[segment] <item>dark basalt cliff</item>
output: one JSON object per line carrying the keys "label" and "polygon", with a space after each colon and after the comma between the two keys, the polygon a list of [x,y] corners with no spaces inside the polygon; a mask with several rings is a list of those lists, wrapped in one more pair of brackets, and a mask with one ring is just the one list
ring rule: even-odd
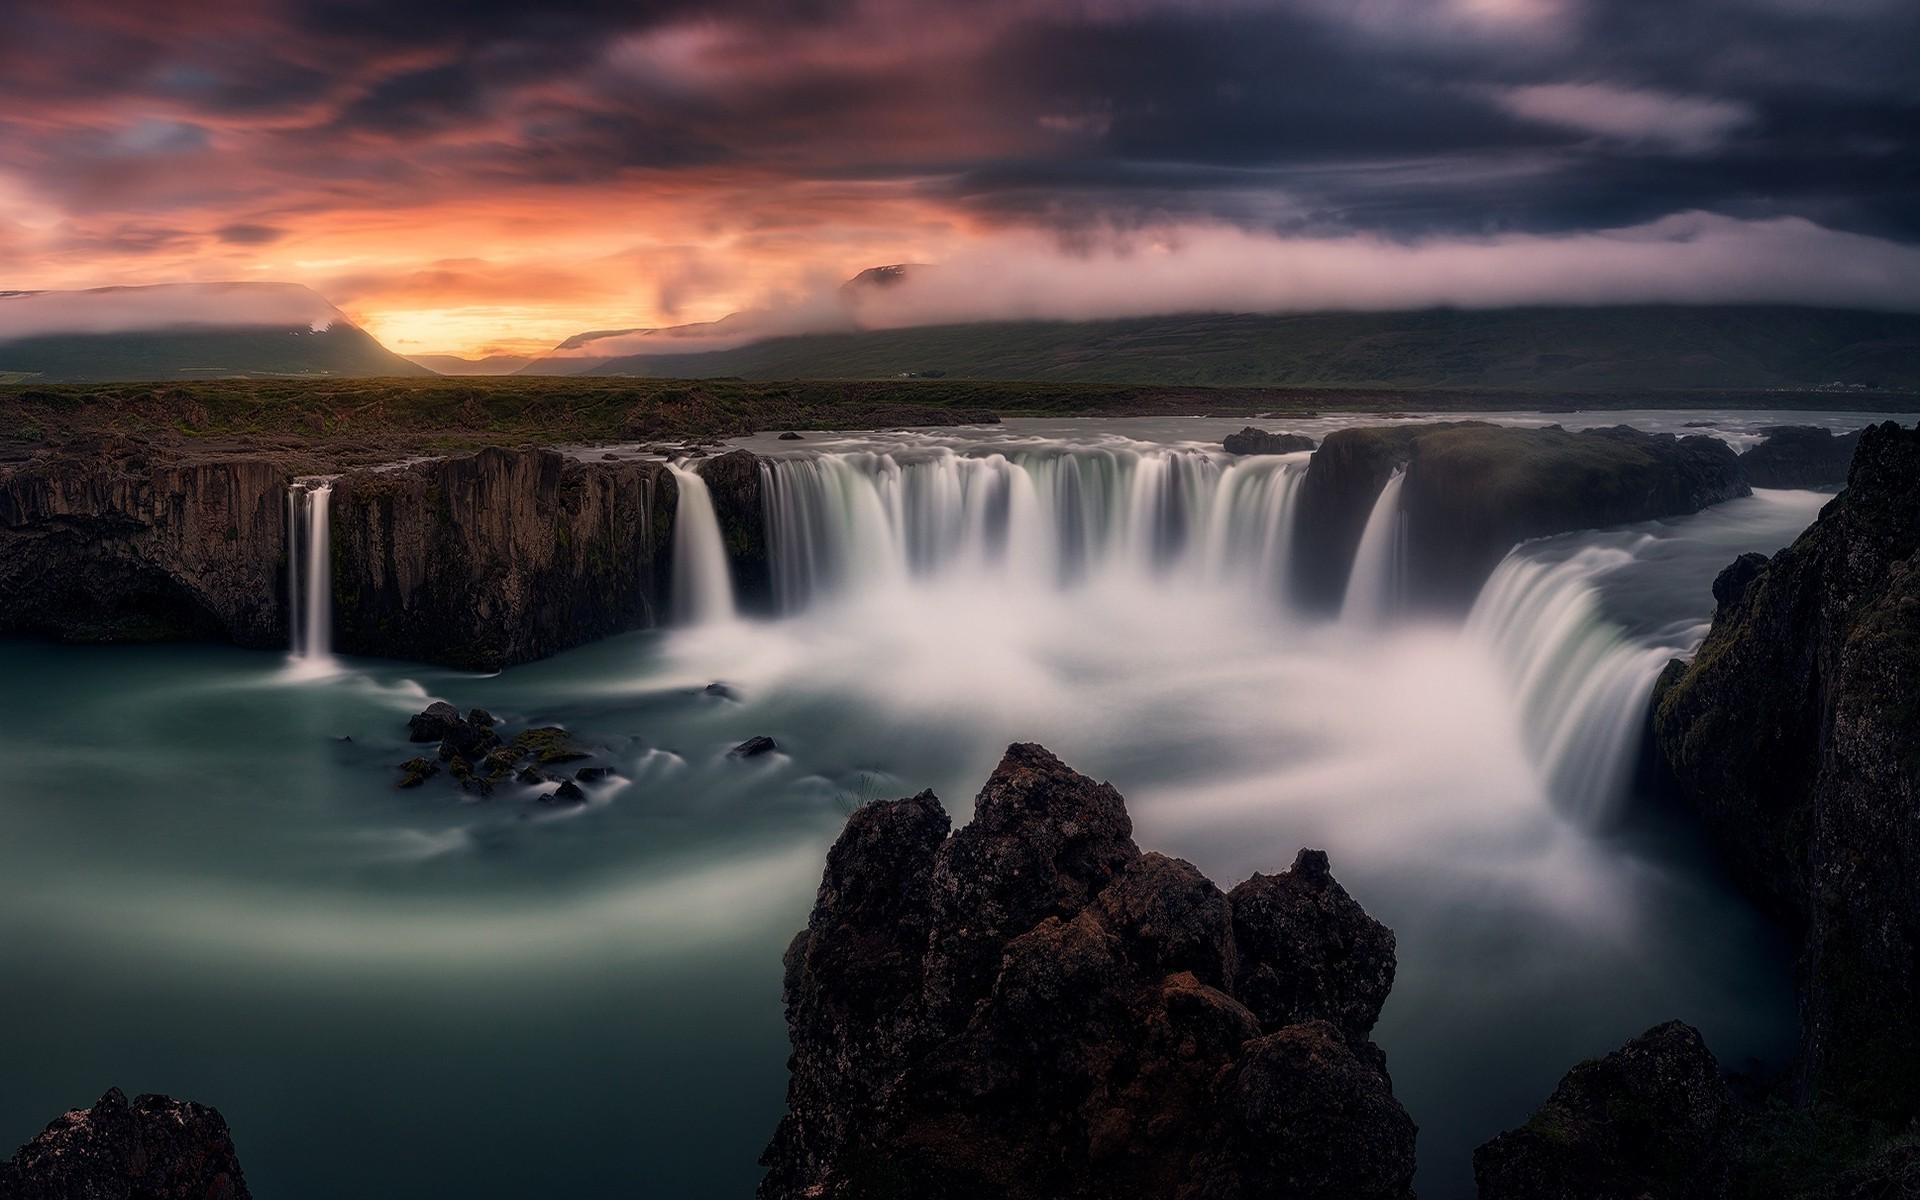
{"label": "dark basalt cliff", "polygon": [[671,542],[678,492],[670,473],[657,462],[581,462],[551,451],[487,449],[470,456],[432,460],[400,469],[352,472],[336,479],[331,503],[335,647],[342,651],[422,660],[482,670],[526,661],[622,631],[656,624],[670,590]]}
{"label": "dark basalt cliff", "polygon": [[766,1153],[762,1199],[1066,1200],[1077,1197],[1369,1199],[1410,1197],[1415,1126],[1393,1097],[1380,1050],[1366,1039],[1393,982],[1394,939],[1332,880],[1324,853],[1303,850],[1289,872],[1253,878],[1224,894],[1187,862],[1137,850],[1123,800],[1111,787],[1078,775],[1037,745],[1013,745],[977,798],[973,822],[949,836],[949,819],[931,793],[861,807],[831,851],[811,920],[787,952],[785,997],[793,1047],[788,1111]]}
{"label": "dark basalt cliff", "polygon": [[0,469],[0,631],[34,632],[74,641],[141,641],[217,637],[253,647],[285,643],[284,574],[287,470],[268,457],[170,460],[136,439],[104,437],[76,443]]}
{"label": "dark basalt cliff", "polygon": [[110,1090],[91,1108],[68,1111],[0,1166],[0,1196],[7,1200],[248,1200],[250,1195],[225,1120],[212,1108],[159,1095],[140,1095],[130,1102],[118,1088]]}
{"label": "dark basalt cliff", "polygon": [[1625,427],[1569,432],[1560,428],[1514,428],[1475,423],[1345,429],[1328,435],[1313,457],[1300,489],[1295,578],[1298,592],[1307,603],[1327,609],[1339,605],[1363,530],[1381,491],[1396,468],[1406,468],[1401,503],[1407,526],[1407,592],[1425,604],[1454,611],[1468,606],[1499,560],[1521,540],[1569,531],[1683,515],[1751,492],[1732,449],[1716,438],[1645,433]]}
{"label": "dark basalt cliff", "polygon": [[1739,456],[1741,466],[1751,486],[1770,488],[1816,488],[1844,483],[1854,453],[1861,437],[1861,430],[1837,436],[1820,426],[1774,426],[1766,430],[1767,439]]}
{"label": "dark basalt cliff", "polygon": [[[583,461],[548,450],[488,450],[389,468],[355,470],[335,477],[329,503],[335,650],[490,670],[659,622],[670,594],[678,487],[663,463],[637,460]],[[203,639],[272,648],[288,643],[288,486],[325,459],[260,456],[208,455],[197,460],[126,437],[74,443],[0,469],[0,632],[33,632],[76,641]],[[753,609],[770,604],[770,574],[758,459],[741,450],[702,461],[742,603]]]}
{"label": "dark basalt cliff", "polygon": [[1696,811],[1737,877],[1796,930],[1801,944],[1802,1098],[1901,1122],[1920,1114],[1920,851],[1920,431],[1888,423],[1864,431],[1844,490],[1794,544],[1764,563],[1743,557],[1715,585],[1719,605],[1710,631],[1691,664],[1670,666],[1657,693],[1654,731],[1683,801]]}

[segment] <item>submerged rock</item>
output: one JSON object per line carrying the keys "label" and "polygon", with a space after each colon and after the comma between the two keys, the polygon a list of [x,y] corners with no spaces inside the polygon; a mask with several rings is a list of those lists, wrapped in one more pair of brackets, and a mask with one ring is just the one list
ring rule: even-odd
{"label": "submerged rock", "polygon": [[545,765],[584,760],[590,756],[587,751],[577,745],[568,731],[559,726],[542,726],[521,731],[510,740],[509,745],[524,756],[531,755],[538,764]]}
{"label": "submerged rock", "polygon": [[1677,1021],[1656,1027],[1603,1058],[1578,1065],[1564,1077],[1547,1102],[1521,1128],[1501,1134],[1474,1152],[1474,1170],[1481,1200],[1708,1200],[1725,1195],[1729,1160],[1730,1097],[1726,1083],[1697,1030]]}
{"label": "submerged rock", "polygon": [[554,805],[571,805],[584,804],[586,800],[585,792],[572,780],[562,780],[557,789],[540,797],[542,803]]}
{"label": "submerged rock", "polygon": [[92,1108],[68,1111],[0,1166],[0,1196],[8,1200],[249,1200],[250,1194],[226,1123],[216,1109],[151,1093],[130,1100],[117,1088],[109,1090]]}
{"label": "submerged rock", "polygon": [[1314,450],[1316,443],[1310,436],[1287,432],[1271,432],[1252,427],[1246,427],[1236,433],[1227,435],[1223,440],[1222,446],[1228,453],[1236,455],[1272,455]]}
{"label": "submerged rock", "polygon": [[729,756],[743,759],[757,757],[777,750],[778,746],[773,738],[763,735],[757,735],[746,740],[733,747],[729,752]]}
{"label": "submerged rock", "polygon": [[[1319,855],[1304,851],[1294,870],[1314,878],[1257,886],[1243,912],[1188,862],[1137,850],[1122,797],[1032,745],[1013,745],[976,799],[974,820],[956,834],[932,793],[859,808],[829,854],[813,915],[786,953],[785,999],[793,1047],[788,1110],[763,1158],[762,1199],[930,1197],[939,1200],[1059,1200],[1126,1196],[1229,1200],[1290,1197],[1342,1200],[1410,1197],[1415,1127],[1393,1096],[1380,1051],[1364,1038],[1378,1009],[1377,970],[1352,971],[1336,960],[1355,947],[1373,966],[1384,934],[1386,979],[1391,980],[1392,937],[1337,888]],[[1256,1011],[1237,990],[1240,976],[1318,981],[1299,1003]],[[1329,927],[1309,937],[1309,911]]]}
{"label": "submerged rock", "polygon": [[791,431],[787,431],[779,434],[777,440],[788,441],[792,441],[803,440],[802,435],[796,432]]}
{"label": "submerged rock", "polygon": [[1822,426],[1774,426],[1766,430],[1766,439],[1739,456],[1739,462],[1751,486],[1772,488],[1815,488],[1844,483],[1862,431],[1855,431],[1837,436]]}
{"label": "submerged rock", "polygon": [[1658,746],[1684,804],[1697,814],[1738,881],[1785,921],[1800,942],[1801,1100],[1842,1106],[1899,1125],[1920,1111],[1920,906],[1920,431],[1888,423],[1864,431],[1844,490],[1791,546],[1763,565],[1742,559],[1715,584],[1720,608],[1692,664],[1670,666],[1657,690],[1654,725]]}
{"label": "submerged rock", "polygon": [[613,774],[612,769],[604,766],[583,767],[576,771],[574,776],[575,780],[584,783],[605,781]]}

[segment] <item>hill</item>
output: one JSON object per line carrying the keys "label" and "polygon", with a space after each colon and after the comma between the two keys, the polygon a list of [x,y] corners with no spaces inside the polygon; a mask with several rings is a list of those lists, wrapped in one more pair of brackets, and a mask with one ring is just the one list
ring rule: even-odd
{"label": "hill", "polygon": [[38,383],[148,381],[272,376],[397,377],[429,375],[429,370],[394,354],[315,293],[295,285],[242,283],[94,289],[90,291],[0,294],[0,379]]}
{"label": "hill", "polygon": [[440,375],[451,376],[501,376],[517,373],[535,361],[534,356],[497,354],[474,359],[448,354],[406,355],[407,360]]}
{"label": "hill", "polygon": [[1760,306],[1621,306],[1276,315],[1208,314],[1081,322],[1018,321],[773,337],[733,348],[699,353],[630,355],[593,366],[587,374],[677,378],[862,379],[917,377],[1172,385],[1405,388],[1488,388],[1594,392],[1624,389],[1744,388],[1911,390],[1920,387],[1920,316],[1850,310]]}

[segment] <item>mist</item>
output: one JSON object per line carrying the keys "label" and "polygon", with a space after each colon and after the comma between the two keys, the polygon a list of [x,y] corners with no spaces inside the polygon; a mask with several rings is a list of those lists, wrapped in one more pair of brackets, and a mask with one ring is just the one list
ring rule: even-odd
{"label": "mist", "polygon": [[344,316],[323,297],[303,285],[283,283],[184,283],[141,287],[116,287],[77,291],[0,292],[0,341],[59,334],[97,334],[196,327],[325,329]]}
{"label": "mist", "polygon": [[821,280],[802,292],[778,294],[724,321],[599,338],[569,353],[598,357],[715,352],[765,337],[1006,320],[1076,321],[1209,312],[1369,311],[1550,305],[1675,304],[1793,304],[1906,311],[1920,309],[1920,248],[1826,228],[1801,218],[1747,220],[1688,212],[1634,227],[1561,235],[1515,234],[1409,241],[1373,235],[1281,237],[1223,225],[1181,225],[1068,239],[1037,231],[1001,231],[970,238],[946,256],[923,255],[906,246],[899,258],[934,263],[909,268],[887,285]]}

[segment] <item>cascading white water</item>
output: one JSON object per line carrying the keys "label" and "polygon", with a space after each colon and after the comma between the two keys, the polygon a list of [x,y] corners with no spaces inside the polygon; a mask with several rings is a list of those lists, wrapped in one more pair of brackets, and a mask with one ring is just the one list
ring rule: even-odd
{"label": "cascading white water", "polygon": [[1508,554],[1485,585],[1466,623],[1465,635],[1485,645],[1513,679],[1527,746],[1551,798],[1567,815],[1589,826],[1603,825],[1618,814],[1627,798],[1653,683],[1673,650],[1637,642],[1604,616],[1593,580],[1632,560],[1631,552],[1617,547],[1589,547],[1560,562],[1537,561],[1520,550]]}
{"label": "cascading white water", "polygon": [[1341,612],[1343,622],[1380,625],[1399,612],[1403,601],[1406,549],[1405,516],[1400,500],[1405,474],[1405,467],[1396,470],[1383,487],[1369,516],[1351,570]]}
{"label": "cascading white water", "polygon": [[707,484],[693,468],[672,462],[668,466],[678,486],[672,557],[672,617],[679,624],[706,624],[730,619],[735,611],[730,572],[723,539]]}
{"label": "cascading white water", "polygon": [[1200,452],[1053,449],[967,456],[943,450],[909,455],[863,452],[764,460],[762,464],[776,602],[782,612],[796,612],[832,592],[865,592],[956,572],[991,576],[1012,587],[1053,589],[1105,575],[1242,584],[1270,597],[1280,595],[1292,539],[1293,503],[1305,466],[1305,456],[1264,457],[1225,464]]}
{"label": "cascading white water", "polygon": [[295,480],[288,491],[288,574],[290,655],[304,671],[324,673],[334,667],[331,651],[332,597],[329,514],[332,483],[330,479]]}

